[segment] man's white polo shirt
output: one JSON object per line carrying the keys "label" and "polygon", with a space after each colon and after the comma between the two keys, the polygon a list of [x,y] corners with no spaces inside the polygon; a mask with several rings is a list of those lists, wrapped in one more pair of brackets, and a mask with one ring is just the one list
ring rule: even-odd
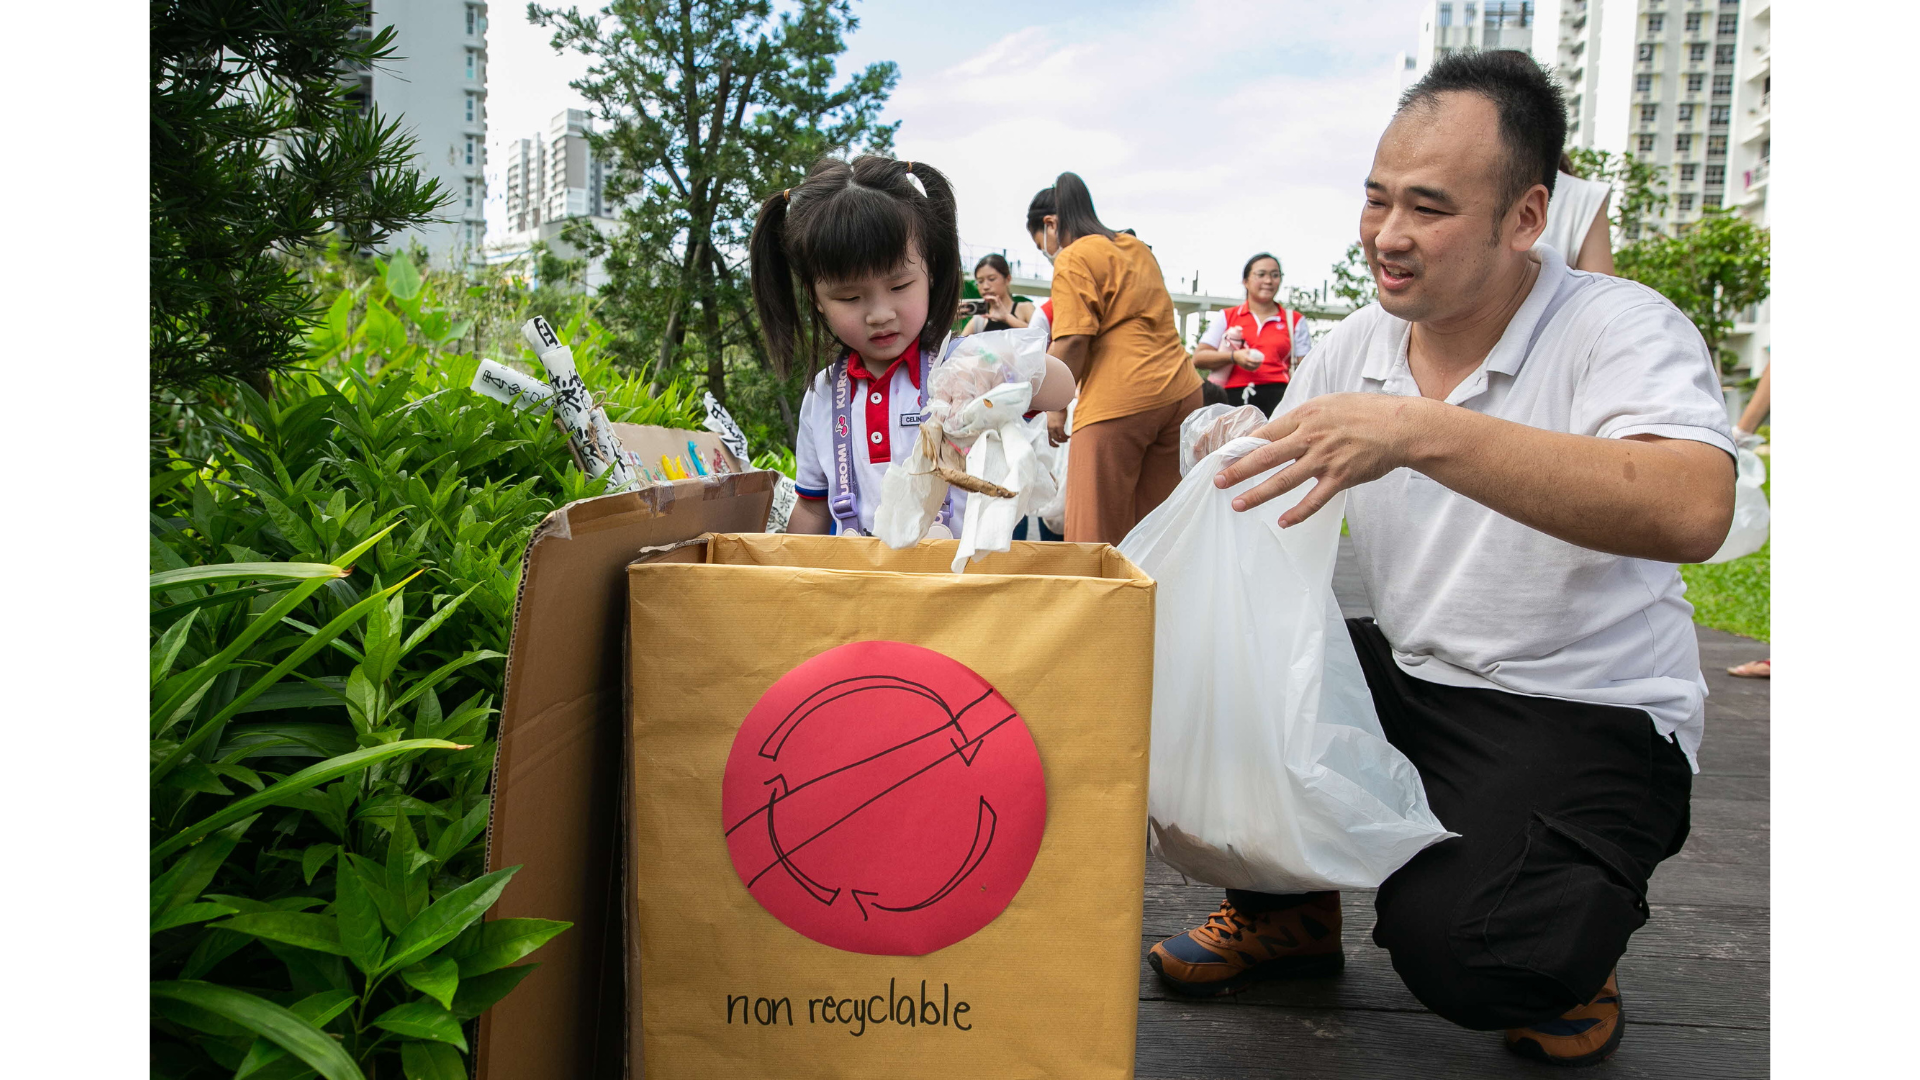
{"label": "man's white polo shirt", "polygon": [[[1350,491],[1346,512],[1361,572],[1377,620],[1403,672],[1429,682],[1644,709],[1662,734],[1674,733],[1691,762],[1701,742],[1705,691],[1686,591],[1675,565],[1605,554],[1566,543],[1507,518],[1413,470],[1402,468]],[[1668,300],[1637,282],[1569,269],[1559,251],[1543,244],[1532,251],[1542,266],[1536,283],[1488,358],[1449,395],[1447,403],[1546,430],[1609,438],[1646,434],[1703,442],[1734,453],[1716,370],[1696,329]],[[1354,313],[1323,338],[1275,415],[1325,393],[1358,392],[1419,396],[1408,362],[1409,324],[1374,304]]]}

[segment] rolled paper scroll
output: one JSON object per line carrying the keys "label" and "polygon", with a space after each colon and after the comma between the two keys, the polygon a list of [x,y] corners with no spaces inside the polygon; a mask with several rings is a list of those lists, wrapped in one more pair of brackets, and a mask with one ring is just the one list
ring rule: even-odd
{"label": "rolled paper scroll", "polygon": [[521,410],[548,402],[556,393],[552,386],[538,379],[491,360],[483,359],[471,384],[472,390]]}
{"label": "rolled paper scroll", "polygon": [[548,322],[542,317],[536,316],[523,325],[523,335],[538,356],[552,384],[555,411],[585,469],[595,478],[611,472],[610,492],[641,486],[640,474],[633,468],[631,455],[625,452],[602,408],[594,404],[580,377],[569,348],[562,344]]}

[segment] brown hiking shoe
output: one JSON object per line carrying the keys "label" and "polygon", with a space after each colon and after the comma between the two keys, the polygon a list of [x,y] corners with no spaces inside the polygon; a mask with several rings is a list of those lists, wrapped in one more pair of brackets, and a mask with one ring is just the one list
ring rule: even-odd
{"label": "brown hiking shoe", "polygon": [[1201,927],[1163,940],[1150,950],[1148,961],[1165,983],[1182,994],[1205,997],[1235,993],[1256,982],[1278,978],[1336,974],[1345,967],[1340,934],[1342,922],[1338,891],[1309,894],[1304,901],[1292,907],[1254,915],[1241,914],[1228,899]]}
{"label": "brown hiking shoe", "polygon": [[1609,974],[1605,984],[1593,1000],[1554,1019],[1526,1028],[1508,1029],[1505,1034],[1507,1048],[1523,1056],[1560,1066],[1582,1066],[1596,1064],[1610,1056],[1617,1050],[1624,1033],[1624,1015],[1618,990],[1617,971]]}

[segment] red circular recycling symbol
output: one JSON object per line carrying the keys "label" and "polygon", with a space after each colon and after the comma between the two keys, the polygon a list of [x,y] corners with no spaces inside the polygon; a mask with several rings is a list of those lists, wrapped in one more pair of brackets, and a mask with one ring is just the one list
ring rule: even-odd
{"label": "red circular recycling symbol", "polygon": [[965,939],[998,917],[1020,889],[1038,852],[1046,817],[1045,781],[1037,749],[1024,720],[991,685],[969,668],[933,650],[899,642],[867,641],[836,647],[806,661],[775,682],[750,711],[733,742],[722,784],[722,822],[735,871],[760,905],[789,928],[834,948],[867,954],[924,955]]}

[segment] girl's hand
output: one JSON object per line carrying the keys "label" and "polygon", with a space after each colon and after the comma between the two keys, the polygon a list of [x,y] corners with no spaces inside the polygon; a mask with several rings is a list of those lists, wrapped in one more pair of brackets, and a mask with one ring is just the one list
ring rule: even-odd
{"label": "girl's hand", "polygon": [[1258,369],[1264,362],[1264,356],[1259,350],[1248,348],[1241,348],[1234,351],[1234,362],[1244,370],[1253,371]]}
{"label": "girl's hand", "polygon": [[991,296],[987,298],[989,302],[989,312],[988,316],[989,320],[1005,322],[1012,315],[1013,305],[1010,297]]}

